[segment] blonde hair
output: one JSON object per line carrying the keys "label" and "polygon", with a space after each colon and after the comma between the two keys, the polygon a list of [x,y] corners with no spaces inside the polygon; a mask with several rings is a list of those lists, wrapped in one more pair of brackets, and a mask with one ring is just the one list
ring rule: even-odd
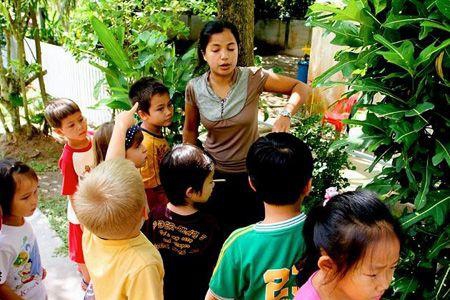
{"label": "blonde hair", "polygon": [[81,224],[94,234],[105,239],[124,239],[128,237],[142,226],[142,211],[146,204],[146,197],[141,176],[131,161],[121,158],[106,161],[101,163],[88,174],[79,184],[78,190],[75,194],[73,204],[75,212]]}

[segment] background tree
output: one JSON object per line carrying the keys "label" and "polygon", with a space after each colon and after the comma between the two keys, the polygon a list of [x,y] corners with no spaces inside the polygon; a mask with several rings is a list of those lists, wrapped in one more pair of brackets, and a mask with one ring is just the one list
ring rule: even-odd
{"label": "background tree", "polygon": [[254,62],[254,0],[217,0],[218,8],[218,18],[221,19],[226,20],[236,25],[240,34],[241,44],[239,48],[239,58],[238,65],[245,66],[252,66]]}

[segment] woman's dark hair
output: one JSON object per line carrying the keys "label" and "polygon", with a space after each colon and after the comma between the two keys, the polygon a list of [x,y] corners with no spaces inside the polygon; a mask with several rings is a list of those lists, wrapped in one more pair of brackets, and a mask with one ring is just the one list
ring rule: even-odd
{"label": "woman's dark hair", "polygon": [[313,160],[311,151],[305,143],[291,134],[287,133],[270,133],[265,136],[261,137],[252,144],[248,152],[246,160],[246,164],[249,176],[256,191],[256,195],[258,199],[267,203],[277,205],[287,205],[296,203],[307,185],[312,176],[313,166]]}
{"label": "woman's dark hair", "polygon": [[204,53],[212,35],[218,33],[222,33],[225,29],[229,29],[232,33],[236,40],[238,47],[240,43],[239,33],[235,25],[227,21],[219,20],[211,21],[206,23],[200,33],[197,49],[198,62],[197,71],[204,66],[206,62],[203,58],[203,53]]}
{"label": "woman's dark hair", "polygon": [[199,148],[193,145],[187,144],[175,145],[172,150],[167,153],[163,159],[160,166],[160,177],[162,185],[169,200],[174,205],[182,205],[185,203],[186,191],[190,186],[195,192],[201,192],[206,178],[213,171],[214,165],[213,160],[204,152]]}
{"label": "woman's dark hair", "polygon": [[326,204],[320,203],[311,210],[306,219],[303,230],[303,235],[306,246],[306,250],[300,263],[298,280],[300,285],[305,283],[308,279],[318,268],[317,263],[323,250],[333,261],[337,267],[336,278],[341,278],[366,255],[367,250],[371,244],[386,238],[395,236],[400,242],[403,240],[401,228],[398,222],[392,215],[386,205],[379,200],[376,194],[366,190],[358,190],[351,192],[347,192],[334,196]]}
{"label": "woman's dark hair", "polygon": [[11,205],[17,188],[17,183],[15,179],[14,180],[14,175],[20,175],[25,176],[33,180],[38,181],[38,178],[34,170],[27,165],[22,162],[12,158],[6,158],[0,161],[0,206],[5,216],[10,214]]}

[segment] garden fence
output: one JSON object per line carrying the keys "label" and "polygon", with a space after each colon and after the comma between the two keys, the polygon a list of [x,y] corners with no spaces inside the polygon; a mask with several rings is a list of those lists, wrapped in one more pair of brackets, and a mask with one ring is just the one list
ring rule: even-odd
{"label": "garden fence", "polygon": [[[88,108],[97,102],[94,96],[94,88],[97,82],[105,77],[103,73],[85,60],[77,62],[71,54],[62,47],[41,42],[42,54],[42,61],[43,69],[47,71],[44,79],[47,93],[56,98],[61,97],[72,99],[79,105],[88,121],[90,125],[97,126],[111,119],[111,111],[107,109],[100,109],[94,110]],[[31,62],[35,62],[35,47],[34,40],[30,39],[25,39],[25,44],[27,61]],[[108,97],[108,94],[104,88],[99,94],[99,99]],[[39,84],[37,79],[32,84],[35,88],[39,89]]]}

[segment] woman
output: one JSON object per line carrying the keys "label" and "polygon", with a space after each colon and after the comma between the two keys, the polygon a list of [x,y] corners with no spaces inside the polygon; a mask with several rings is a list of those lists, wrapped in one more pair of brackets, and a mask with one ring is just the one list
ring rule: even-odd
{"label": "woman", "polygon": [[310,88],[300,81],[273,73],[260,68],[237,67],[238,55],[239,35],[235,26],[229,22],[221,21],[212,21],[207,23],[201,31],[198,46],[198,57],[200,66],[207,63],[209,67],[209,71],[189,82],[186,89],[185,120],[183,132],[183,142],[195,144],[198,136],[198,127],[201,123],[208,131],[207,138],[204,145],[205,149],[216,161],[216,172],[215,178],[225,179],[225,182],[218,182],[214,192],[206,208],[217,217],[227,233],[239,227],[259,221],[263,218],[263,208],[262,201],[256,201],[254,192],[249,188],[245,163],[247,152],[251,145],[258,137],[258,109],[259,97],[263,91],[290,95],[289,101],[281,112],[274,124],[273,131],[278,132],[289,132],[292,117],[298,110],[300,104],[305,102],[310,93]]}

